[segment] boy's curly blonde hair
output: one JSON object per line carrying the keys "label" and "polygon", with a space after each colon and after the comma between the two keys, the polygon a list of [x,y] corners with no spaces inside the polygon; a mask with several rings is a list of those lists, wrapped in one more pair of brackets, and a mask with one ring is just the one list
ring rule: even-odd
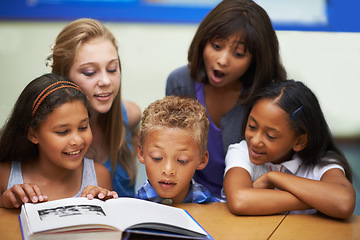
{"label": "boy's curly blonde hair", "polygon": [[177,128],[189,131],[189,132],[195,141],[197,143],[201,153],[204,154],[207,148],[207,140],[209,128],[209,122],[205,107],[195,99],[186,97],[172,96],[167,96],[150,104],[143,112],[140,127],[140,146],[143,146],[147,135],[155,130],[163,128]]}

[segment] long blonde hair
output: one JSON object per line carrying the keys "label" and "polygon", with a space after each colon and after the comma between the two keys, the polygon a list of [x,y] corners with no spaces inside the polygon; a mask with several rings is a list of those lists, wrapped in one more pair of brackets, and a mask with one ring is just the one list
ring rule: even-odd
{"label": "long blonde hair", "polygon": [[[118,47],[114,35],[99,21],[92,19],[83,18],[74,21],[69,24],[61,31],[56,39],[51,58],[52,58],[52,73],[54,73],[68,78],[70,70],[75,58],[78,48],[84,43],[90,40],[90,39],[99,38],[110,40],[118,52]],[[119,163],[125,170],[128,174],[132,184],[135,182],[136,172],[135,154],[132,153],[129,148],[126,140],[125,133],[126,132],[123,119],[121,105],[121,78],[120,80],[120,86],[116,97],[109,111],[104,114],[99,114],[97,122],[104,134],[107,149],[110,153],[111,163],[111,169],[112,175],[114,175],[116,163]],[[119,60],[119,68],[121,74],[121,68],[120,57]]]}

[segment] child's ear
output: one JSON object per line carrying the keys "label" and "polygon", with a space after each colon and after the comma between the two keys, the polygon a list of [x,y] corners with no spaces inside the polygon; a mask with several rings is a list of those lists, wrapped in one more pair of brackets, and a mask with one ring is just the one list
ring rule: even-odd
{"label": "child's ear", "polygon": [[36,136],[36,132],[31,126],[28,131],[27,139],[31,142],[35,144],[38,144],[39,143],[37,138]]}
{"label": "child's ear", "polygon": [[140,163],[145,164],[143,154],[142,148],[141,147],[139,143],[137,150],[137,156],[140,162]]}
{"label": "child's ear", "polygon": [[302,150],[306,147],[307,143],[307,134],[302,134],[304,135],[299,136],[296,145],[293,146],[293,150],[296,152],[298,152]]}
{"label": "child's ear", "polygon": [[209,154],[208,151],[204,151],[206,152],[201,156],[200,161],[196,169],[197,170],[201,170],[205,168],[207,166],[209,158]]}

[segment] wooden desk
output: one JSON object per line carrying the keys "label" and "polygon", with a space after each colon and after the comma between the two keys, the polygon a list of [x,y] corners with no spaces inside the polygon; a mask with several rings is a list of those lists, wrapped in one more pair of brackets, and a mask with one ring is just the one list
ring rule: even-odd
{"label": "wooden desk", "polygon": [[[215,240],[240,239],[265,239],[282,239],[340,239],[345,240],[356,239],[360,239],[360,216],[354,215],[348,220],[344,221],[332,219],[319,214],[309,215],[284,215],[262,216],[236,216],[230,213],[227,207],[226,203],[212,203],[210,204],[177,204],[176,206],[187,210]],[[0,239],[15,240],[21,240],[21,232],[18,217],[20,210],[11,210],[0,208]]]}
{"label": "wooden desk", "polygon": [[346,220],[341,220],[333,219],[323,215],[318,214],[308,215],[292,215],[290,214],[285,217],[285,219],[271,237],[270,240],[296,239],[302,240],[315,239],[319,240],[322,239],[326,240],[333,239],[349,240],[356,239],[360,239],[360,215],[353,215],[350,219]]}
{"label": "wooden desk", "polygon": [[[285,215],[280,215],[260,217],[239,217],[231,214],[227,207],[226,203],[212,203],[210,204],[178,204],[177,206],[187,210],[200,224],[215,240],[219,239],[223,240],[228,239],[267,239],[281,222],[284,219]],[[16,240],[21,239],[21,232],[18,217],[20,210],[9,210],[0,208],[0,239]]]}
{"label": "wooden desk", "polygon": [[175,205],[188,211],[193,217],[215,240],[238,239],[242,239],[247,240],[252,239],[256,240],[263,239],[268,239],[285,217],[286,215],[260,216],[238,216],[234,215],[229,211],[226,203],[212,203],[208,204],[181,204]]}
{"label": "wooden desk", "polygon": [[20,213],[20,209],[16,209],[10,210],[2,208],[0,208],[0,238],[2,239],[15,240],[22,239],[22,238],[19,221],[18,218],[18,214]]}

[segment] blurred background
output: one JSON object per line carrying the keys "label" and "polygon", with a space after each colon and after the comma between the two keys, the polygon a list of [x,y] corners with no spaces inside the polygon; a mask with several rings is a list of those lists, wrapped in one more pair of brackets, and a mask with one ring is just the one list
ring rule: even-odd
{"label": "blurred background", "polygon": [[[221,0],[11,0],[13,1],[0,1],[0,127],[4,124],[18,96],[28,82],[45,73],[51,72],[51,68],[45,66],[45,59],[49,53],[57,35],[66,24],[78,18],[94,18],[100,20],[115,34],[119,47],[119,53],[122,65],[122,95],[124,99],[134,101],[143,109],[150,103],[165,96],[165,80],[171,71],[187,63],[187,51],[198,25],[205,16]],[[357,191],[357,205],[354,213],[360,215],[360,118],[359,104],[360,70],[360,17],[357,12],[360,8],[360,3],[355,0],[304,0],[300,1],[286,0],[259,0],[255,1],[268,12],[279,39],[282,60],[290,78],[304,82],[314,91],[318,98],[333,134],[351,164],[355,175],[353,183]],[[137,188],[147,180],[143,166],[139,164],[139,175],[137,181]]]}

